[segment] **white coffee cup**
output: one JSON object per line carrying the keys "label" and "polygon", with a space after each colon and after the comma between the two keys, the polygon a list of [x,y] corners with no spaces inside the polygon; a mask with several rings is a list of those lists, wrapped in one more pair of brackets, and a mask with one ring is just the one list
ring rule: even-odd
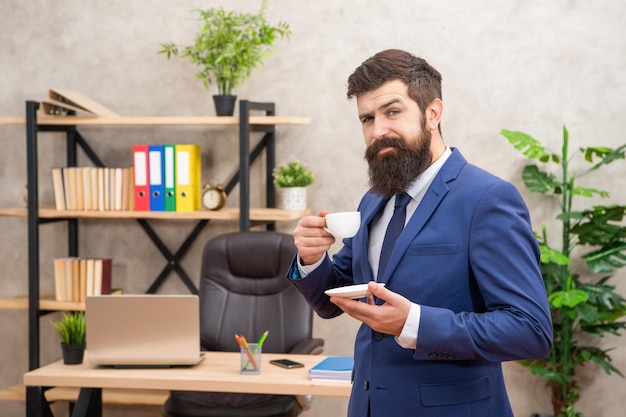
{"label": "white coffee cup", "polygon": [[348,238],[354,236],[359,229],[361,220],[361,213],[357,211],[353,211],[351,212],[344,212],[330,213],[325,215],[326,223],[326,228],[335,238]]}

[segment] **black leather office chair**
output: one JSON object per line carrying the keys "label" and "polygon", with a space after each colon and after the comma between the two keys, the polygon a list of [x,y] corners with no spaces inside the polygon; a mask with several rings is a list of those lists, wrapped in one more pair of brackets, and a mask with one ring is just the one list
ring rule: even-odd
{"label": "black leather office chair", "polygon": [[[324,340],[312,337],[312,311],[298,290],[284,276],[296,251],[291,235],[269,232],[239,232],[222,235],[208,241],[203,252],[201,277],[199,286],[201,341],[204,350],[217,351],[240,351],[234,334],[244,335],[250,341],[256,341],[266,329],[270,331],[262,349],[264,353],[284,353],[317,354],[322,352]],[[171,417],[294,417],[308,407],[311,398],[306,396],[272,395],[176,391],[172,391],[163,407],[164,415]]]}

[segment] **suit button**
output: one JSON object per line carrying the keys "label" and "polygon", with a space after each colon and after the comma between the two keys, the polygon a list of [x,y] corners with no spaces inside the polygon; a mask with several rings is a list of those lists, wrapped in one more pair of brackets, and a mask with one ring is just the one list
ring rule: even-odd
{"label": "suit button", "polygon": [[366,392],[369,388],[369,382],[366,380],[364,380],[363,384],[363,388]]}
{"label": "suit button", "polygon": [[379,332],[373,332],[374,339],[377,341],[381,341],[383,338],[383,334]]}

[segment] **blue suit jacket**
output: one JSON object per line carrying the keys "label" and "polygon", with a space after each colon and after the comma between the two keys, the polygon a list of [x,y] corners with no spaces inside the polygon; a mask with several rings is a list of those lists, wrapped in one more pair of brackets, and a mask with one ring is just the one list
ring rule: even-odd
{"label": "blue suit jacket", "polygon": [[[353,386],[348,411],[349,417],[367,417],[369,404],[371,416],[468,417],[506,417],[512,415],[504,384],[501,367],[501,361],[546,357],[551,347],[552,327],[545,289],[539,269],[539,249],[531,228],[527,207],[514,186],[468,163],[457,149],[452,154],[439,172],[399,238],[386,270],[379,279],[387,288],[422,306],[416,350],[401,348],[391,335],[381,334],[362,324],[355,341]],[[309,275],[299,280],[295,262],[288,273],[314,310],[323,318],[332,318],[342,313],[322,291],[332,287],[367,282],[373,278],[368,258],[369,224],[386,203],[385,198],[367,192],[359,206],[362,216],[361,229],[353,238],[344,240],[344,247]]]}

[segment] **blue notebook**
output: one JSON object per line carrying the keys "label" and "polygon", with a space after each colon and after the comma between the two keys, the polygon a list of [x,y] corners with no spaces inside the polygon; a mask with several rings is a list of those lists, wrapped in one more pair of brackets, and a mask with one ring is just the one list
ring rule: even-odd
{"label": "blue notebook", "polygon": [[354,364],[354,360],[352,356],[331,356],[323,360],[309,370],[310,379],[331,380],[336,380],[351,381],[352,377],[352,371]]}

